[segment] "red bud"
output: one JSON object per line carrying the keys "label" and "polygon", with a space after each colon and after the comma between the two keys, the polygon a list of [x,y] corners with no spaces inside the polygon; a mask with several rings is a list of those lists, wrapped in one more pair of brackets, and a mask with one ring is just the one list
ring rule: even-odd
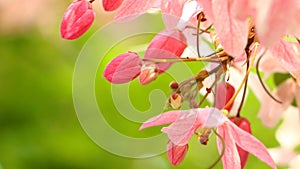
{"label": "red bud", "polygon": [[172,94],[169,98],[168,101],[170,105],[173,109],[177,109],[181,107],[183,100],[183,96],[177,93]]}
{"label": "red bud", "polygon": [[[152,40],[146,51],[145,56],[145,58],[167,59],[170,58],[177,58],[181,56],[187,45],[186,44],[186,39],[184,35],[181,31],[177,30],[164,30],[157,34]],[[168,69],[172,64],[173,63],[159,63],[157,64],[159,71],[159,73],[161,73]]]}
{"label": "red bud", "polygon": [[[230,84],[226,82],[222,82],[217,85],[217,89],[216,104],[216,108],[221,109],[225,108],[224,107],[232,97],[234,95],[235,91],[234,87]],[[228,106],[227,110],[230,111],[232,107],[233,104],[229,105],[231,106]]]}
{"label": "red bud", "polygon": [[188,144],[184,145],[185,146],[180,146],[176,145],[170,141],[169,141],[167,145],[167,152],[168,160],[169,160],[171,164],[175,166],[180,164],[184,158],[187,152],[188,148]]}
{"label": "red bud", "polygon": [[105,11],[113,11],[115,10],[122,4],[123,0],[102,0],[102,3]]}
{"label": "red bud", "polygon": [[78,0],[74,2],[69,6],[64,14],[62,21],[60,30],[61,32],[61,37],[65,39],[71,40],[76,39],[78,38],[88,30],[94,21],[95,13],[92,8],[92,6],[90,2],[83,0]]}
{"label": "red bud", "polygon": [[[243,117],[233,117],[229,118],[232,122],[236,124],[238,127],[247,132],[251,134],[252,133],[251,130],[250,122],[245,118]],[[240,157],[241,163],[241,168],[243,169],[247,162],[249,154],[250,153],[242,149],[237,145],[236,144],[238,152]]]}
{"label": "red bud", "polygon": [[141,60],[137,54],[133,52],[128,52],[123,54],[122,54],[113,59],[107,66],[103,74],[106,79],[112,83],[117,84],[127,83],[135,78],[140,74],[141,66]]}

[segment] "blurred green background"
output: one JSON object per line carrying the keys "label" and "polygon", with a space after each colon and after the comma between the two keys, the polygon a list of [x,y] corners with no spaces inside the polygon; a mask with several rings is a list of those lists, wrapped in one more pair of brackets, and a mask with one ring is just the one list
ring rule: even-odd
{"label": "blurred green background", "polygon": [[[1,53],[0,70],[0,169],[110,169],[114,168],[137,169],[206,168],[218,157],[214,136],[210,141],[208,146],[203,146],[199,144],[196,138],[192,138],[189,151],[183,163],[177,167],[172,167],[168,162],[165,153],[157,157],[145,159],[132,159],[117,156],[103,150],[89,138],[81,127],[74,110],[72,96],[72,79],[74,66],[80,50],[91,35],[99,28],[112,20],[113,13],[104,14],[99,3],[94,6],[97,13],[96,21],[88,32],[82,37],[75,41],[68,41],[60,39],[59,26],[64,11],[71,1],[62,2],[57,0],[49,2],[41,2],[33,0],[29,2],[15,0],[10,2],[6,1],[0,2],[1,16],[0,49]],[[101,109],[106,119],[112,127],[126,135],[138,137],[145,137],[159,134],[160,128],[148,129],[144,131],[138,131],[140,124],[129,121],[121,116],[115,108],[111,100],[110,85],[102,78],[103,66],[114,56],[110,54],[99,69],[96,84],[96,94],[98,98],[106,97],[105,109]],[[269,147],[274,147],[278,145],[274,137],[274,131],[263,127],[260,121],[256,118],[256,114],[259,109],[259,105],[254,96],[250,94],[243,114],[250,119],[254,135]],[[167,75],[162,75],[152,84],[146,87],[139,86],[135,79],[131,87],[135,89],[131,91],[130,95],[133,104],[141,111],[148,109],[150,105],[147,99],[150,92],[156,88],[161,89],[165,94],[169,93],[168,84],[172,79]],[[251,155],[246,168],[269,168],[267,166]],[[100,45],[109,39],[109,35],[98,41]],[[197,65],[189,64],[192,70],[197,71]],[[222,168],[221,163],[215,168]],[[124,51],[113,51],[118,54]],[[146,37],[149,42],[152,37]],[[20,3],[26,3],[23,7]]]}

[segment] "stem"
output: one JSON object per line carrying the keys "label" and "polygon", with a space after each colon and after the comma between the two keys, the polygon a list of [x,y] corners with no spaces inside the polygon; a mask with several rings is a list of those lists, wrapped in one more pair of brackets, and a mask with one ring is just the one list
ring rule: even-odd
{"label": "stem", "polygon": [[209,167],[207,168],[210,169],[211,169],[217,165],[220,161],[224,155],[225,151],[225,145],[226,147],[224,139],[221,137],[223,136],[221,136],[217,133],[215,129],[213,129],[213,130],[217,137],[221,140],[222,144],[222,151],[220,155],[216,161]]}
{"label": "stem", "polygon": [[159,62],[157,63],[166,62],[186,62],[201,61],[214,62],[218,62],[228,59],[228,57],[215,58],[214,56],[210,57],[212,56],[206,56],[208,57],[194,58],[177,58],[161,59],[149,58],[145,58],[141,59],[144,61]]}
{"label": "stem", "polygon": [[257,62],[256,67],[256,72],[259,80],[262,86],[265,91],[272,99],[278,103],[282,104],[281,103],[283,102],[279,100],[274,97],[269,91],[266,87],[265,84],[264,84],[259,72],[260,72],[259,69],[259,64],[263,56],[264,55],[260,56]]}
{"label": "stem", "polygon": [[208,88],[206,93],[201,100],[198,105],[198,107],[200,107],[208,96],[211,92],[212,88],[213,87],[214,87],[217,81],[217,79],[216,79],[213,84],[212,84],[210,88]]}
{"label": "stem", "polygon": [[96,0],[91,0],[88,2],[92,3]]}
{"label": "stem", "polygon": [[251,64],[250,64],[245,76],[237,91],[236,91],[232,97],[227,103],[224,107],[223,109],[228,109],[229,107],[233,102],[242,88],[247,79],[250,72],[250,70],[254,63],[256,56],[256,55],[258,44],[256,43],[254,54],[252,59]]}

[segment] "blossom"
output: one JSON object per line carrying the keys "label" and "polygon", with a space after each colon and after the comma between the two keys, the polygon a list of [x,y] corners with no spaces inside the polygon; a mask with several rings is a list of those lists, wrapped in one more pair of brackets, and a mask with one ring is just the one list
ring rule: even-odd
{"label": "blossom", "polygon": [[107,66],[103,74],[103,75],[106,79],[112,83],[117,84],[126,83],[132,80],[137,77],[140,73],[142,64],[141,60],[137,54],[133,52],[126,52],[128,53],[121,54],[112,60]]}
{"label": "blossom", "polygon": [[[164,30],[159,33],[153,38],[148,47],[146,50],[144,58],[149,60],[154,59],[172,59],[180,57],[186,47],[187,46],[185,37],[181,31],[174,29],[170,30]],[[158,74],[162,73],[169,68],[172,64],[173,63],[167,62],[155,63],[152,61],[144,61],[144,65],[139,78],[140,83],[144,85],[149,83],[154,80],[155,80],[158,75]]]}
{"label": "blossom", "polygon": [[61,25],[60,29],[62,38],[70,40],[77,39],[89,29],[93,22],[94,21],[95,13],[92,8],[92,6],[90,2],[83,0],[78,0],[74,2],[69,6],[64,14]]}
{"label": "blossom", "polygon": [[102,4],[104,8],[105,11],[113,11],[117,9],[122,4],[123,0],[102,0]]}
{"label": "blossom", "polygon": [[[150,119],[143,123],[139,130],[150,127],[167,124],[172,124],[170,126],[162,128],[162,132],[166,133],[172,143],[178,146],[185,146],[189,140],[196,131],[201,128],[218,128],[218,132],[225,141],[225,152],[222,158],[224,169],[241,169],[240,159],[236,145],[242,148],[242,149],[251,153],[273,168],[276,168],[275,163],[274,163],[265,146],[249,133],[241,129],[233,123],[219,110],[215,108],[196,108],[198,109],[183,110],[179,110],[166,112]],[[221,140],[218,137],[218,144],[219,152],[221,152],[222,148]]]}

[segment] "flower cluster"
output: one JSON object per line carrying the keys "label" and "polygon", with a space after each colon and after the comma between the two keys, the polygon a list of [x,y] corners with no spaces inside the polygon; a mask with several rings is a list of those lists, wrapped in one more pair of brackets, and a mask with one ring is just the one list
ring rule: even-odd
{"label": "flower cluster", "polygon": [[[160,10],[166,28],[158,33],[152,40],[147,48],[143,58],[133,51],[118,55],[106,66],[103,76],[110,82],[116,84],[128,83],[138,77],[140,84],[146,85],[157,79],[159,75],[165,72],[176,62],[207,62],[208,66],[193,76],[181,82],[170,82],[171,93],[166,108],[171,110],[163,113],[144,122],[140,129],[161,125],[170,124],[160,130],[168,135],[167,152],[168,159],[172,165],[179,165],[183,160],[188,150],[188,143],[191,137],[195,135],[201,144],[205,145],[209,143],[210,136],[214,134],[217,136],[217,145],[220,155],[217,161],[221,160],[225,169],[241,169],[246,165],[249,153],[253,154],[272,168],[276,168],[275,163],[264,145],[252,135],[250,123],[247,118],[240,116],[249,86],[262,104],[258,116],[267,127],[274,127],[295,99],[300,113],[300,39],[300,12],[300,0],[291,0],[287,1],[281,0],[272,1],[258,0],[142,0],[103,0],[103,6],[106,11],[116,10],[115,20],[125,22],[133,19],[152,9]],[[61,26],[61,34],[64,39],[75,39],[81,36],[91,25],[94,19],[94,13],[91,5],[93,1],[77,0],[70,5],[64,15]],[[272,92],[264,81],[269,75],[278,73],[285,74],[286,79],[281,84],[275,85],[276,89]],[[214,52],[206,56],[201,55],[200,46],[201,37],[210,43],[213,48]],[[185,110],[180,109],[183,102],[187,102],[191,109]],[[192,52],[195,57],[182,55],[186,51]],[[208,100],[212,104],[204,105],[204,100]],[[214,77],[213,82],[208,81],[208,77]],[[264,71],[264,78],[261,77],[260,70]],[[256,74],[251,69],[256,69]],[[246,109],[243,113],[247,113]]]}

